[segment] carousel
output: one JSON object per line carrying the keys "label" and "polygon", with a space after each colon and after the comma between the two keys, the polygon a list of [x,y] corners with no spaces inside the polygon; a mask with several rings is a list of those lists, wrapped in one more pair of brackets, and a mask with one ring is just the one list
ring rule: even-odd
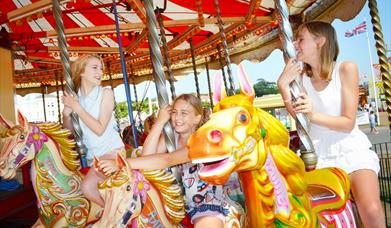
{"label": "carousel", "polygon": [[[217,150],[233,152],[235,167],[222,173],[202,177],[205,181],[216,184],[224,184],[232,172],[238,173],[245,200],[244,206],[231,211],[226,227],[329,227],[344,223],[348,227],[358,227],[359,221],[352,208],[348,175],[337,168],[316,170],[316,154],[308,133],[308,117],[302,113],[296,117],[297,132],[300,138],[300,158],[288,148],[289,133],[279,121],[265,111],[253,107],[254,92],[243,68],[239,67],[240,94],[236,94],[231,64],[239,64],[242,60],[263,61],[274,49],[281,49],[286,57],[296,57],[292,36],[296,28],[305,21],[318,20],[331,22],[335,19],[346,21],[355,17],[365,4],[369,5],[379,57],[381,75],[384,85],[389,120],[391,124],[391,95],[389,69],[375,0],[219,0],[208,1],[158,0],[1,0],[0,5],[0,131],[0,180],[13,178],[20,167],[23,175],[23,186],[0,196],[0,219],[6,224],[51,227],[63,226],[82,227],[88,226],[101,227],[119,226],[124,227],[192,227],[186,218],[182,193],[175,170],[132,170],[122,156],[118,155],[116,161],[120,170],[99,184],[99,191],[106,203],[104,209],[91,203],[81,193],[80,186],[87,164],[85,146],[78,116],[74,113],[71,120],[75,130],[74,136],[62,127],[60,109],[57,122],[30,123],[15,107],[15,96],[33,93],[56,93],[58,108],[61,91],[74,92],[70,66],[75,59],[86,54],[100,55],[106,66],[102,85],[109,85],[113,88],[123,83],[127,100],[130,125],[134,126],[132,99],[137,102],[137,93],[132,97],[129,87],[145,81],[155,81],[159,107],[176,98],[175,87],[176,77],[194,73],[194,93],[200,98],[198,75],[204,69],[207,73],[210,103],[213,108],[213,126],[205,125],[217,130],[229,126],[235,129],[235,117],[239,111],[250,116],[247,132],[262,126],[258,133],[243,135],[242,147],[231,148],[229,142],[217,149],[208,144],[202,127],[188,142],[191,160],[201,160]],[[175,151],[174,131],[166,124],[164,131],[168,151]],[[222,78],[217,80],[214,90],[210,82],[209,69],[222,69]],[[296,99],[303,90],[296,79],[291,85],[291,93]],[[133,148],[138,148],[136,129],[132,127]],[[249,159],[259,161],[255,164],[243,162]],[[30,179],[31,166],[35,173]],[[166,91],[166,83],[171,91]]]}

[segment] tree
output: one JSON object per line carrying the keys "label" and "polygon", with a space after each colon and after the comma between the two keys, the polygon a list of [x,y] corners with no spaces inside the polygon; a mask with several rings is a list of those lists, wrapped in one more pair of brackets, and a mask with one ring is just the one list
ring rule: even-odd
{"label": "tree", "polygon": [[[127,102],[125,101],[121,102],[118,102],[116,107],[119,119],[120,118],[124,118],[128,116],[128,113]],[[148,97],[140,104],[139,102],[140,108],[140,112],[143,113],[143,112],[148,113],[149,111]],[[158,108],[157,107],[155,102],[152,103],[152,108],[153,112],[156,112]],[[136,106],[136,102],[133,101],[132,103],[132,107],[134,111],[137,111]]]}
{"label": "tree", "polygon": [[[253,85],[253,87],[255,92],[255,96],[258,97],[260,97],[264,95],[273,94],[279,94],[279,91],[277,86],[275,82],[271,82],[267,81],[264,79],[261,78],[256,81],[258,82]],[[235,91],[237,95],[238,94],[240,93],[240,89],[238,89]]]}

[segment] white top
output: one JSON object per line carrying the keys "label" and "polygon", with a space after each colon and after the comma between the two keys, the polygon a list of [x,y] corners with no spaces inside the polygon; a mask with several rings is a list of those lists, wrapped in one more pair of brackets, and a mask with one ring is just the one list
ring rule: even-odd
{"label": "white top", "polygon": [[[87,159],[89,160],[93,159],[93,156],[99,157],[107,153],[113,152],[113,150],[118,149],[124,147],[122,140],[119,135],[116,122],[113,114],[103,134],[100,136],[97,135],[86,126],[80,118],[80,126],[82,130],[83,134],[83,142],[86,146],[88,150],[87,155]],[[79,90],[78,96],[80,105],[91,115],[98,120],[102,99],[103,88],[100,86],[96,86],[87,96],[83,96]]]}
{"label": "white top", "polygon": [[[310,129],[309,133],[314,145],[318,158],[318,168],[329,167],[338,167],[344,169],[348,174],[359,169],[371,169],[378,173],[378,159],[375,153],[368,149],[372,146],[366,135],[358,128],[357,123],[351,132],[344,132],[338,131],[312,123],[310,123]],[[341,82],[339,72],[340,63],[336,63],[332,74],[332,78],[327,87],[321,91],[317,91],[313,86],[309,77],[304,76],[302,81],[308,95],[312,100],[313,111],[326,114],[332,116],[341,116],[342,104]]]}

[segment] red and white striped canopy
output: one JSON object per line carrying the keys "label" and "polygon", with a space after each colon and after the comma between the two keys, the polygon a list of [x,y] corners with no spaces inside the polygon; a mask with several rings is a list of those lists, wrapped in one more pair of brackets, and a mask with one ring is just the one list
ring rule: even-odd
{"label": "red and white striped canopy", "polygon": [[[53,84],[54,75],[62,70],[59,54],[59,49],[52,8],[52,0],[0,0],[1,46],[7,46],[7,37],[14,55],[15,63],[15,79],[18,89],[34,87],[40,83]],[[217,24],[216,11],[213,0],[155,0],[155,7],[162,9],[162,15],[169,53],[174,73],[181,74],[192,65],[189,40],[192,39],[196,57],[196,64],[202,64],[206,59],[212,63],[212,67],[217,67],[213,63],[217,56],[217,48],[221,43],[219,28]],[[61,3],[62,14],[70,59],[73,60],[79,56],[88,53],[100,54],[109,65],[115,78],[121,78],[118,43],[115,28],[115,20],[112,8],[113,0],[57,0]],[[261,59],[278,46],[277,33],[278,22],[274,15],[274,0],[220,0],[219,4],[229,47],[230,54],[234,62],[239,62],[244,59]],[[122,44],[125,54],[127,67],[131,67],[132,75],[137,83],[144,80],[152,73],[148,45],[148,32],[146,24],[146,14],[142,0],[116,0],[120,25],[120,33]],[[293,21],[297,24],[306,19],[321,19],[330,21],[335,18],[350,19],[358,13],[365,1],[343,0],[288,0],[288,4]]]}

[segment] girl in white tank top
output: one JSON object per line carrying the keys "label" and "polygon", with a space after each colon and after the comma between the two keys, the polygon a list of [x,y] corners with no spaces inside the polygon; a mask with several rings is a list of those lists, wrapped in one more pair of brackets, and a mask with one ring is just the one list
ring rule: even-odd
{"label": "girl in white tank top", "polygon": [[[87,148],[87,159],[90,164],[94,156],[100,159],[114,159],[114,152],[119,151],[123,152],[124,145],[120,137],[113,117],[114,103],[114,96],[113,91],[109,88],[101,88],[101,82],[103,75],[103,64],[102,59],[98,56],[90,55],[86,55],[75,61],[72,65],[72,79],[75,85],[75,88],[78,94],[67,94],[65,91],[62,100],[64,107],[63,113],[64,121],[64,126],[73,132],[73,128],[70,117],[71,112],[75,112],[80,117],[80,124],[83,134],[83,142]],[[92,201],[103,207],[104,203],[97,188],[97,183],[103,179],[104,175],[100,174],[93,168],[91,168],[82,183],[82,190],[85,196]]]}
{"label": "girl in white tank top", "polygon": [[[289,60],[277,83],[287,109],[293,117],[298,113],[306,113],[310,120],[309,134],[314,144],[318,159],[317,167],[339,167],[349,174],[353,196],[356,202],[364,227],[385,227],[385,220],[380,200],[379,185],[377,177],[379,170],[379,160],[376,154],[370,150],[371,144],[365,134],[360,131],[356,124],[356,112],[358,104],[358,69],[354,63],[349,62],[335,63],[339,50],[335,30],[329,23],[313,21],[305,23],[299,27],[297,40],[295,44],[297,51],[297,61],[304,62],[304,70],[302,70],[300,64],[293,59]],[[303,71],[307,74],[302,75],[302,84],[306,91],[296,102],[291,102],[291,97],[289,86],[296,76],[301,75]]]}

